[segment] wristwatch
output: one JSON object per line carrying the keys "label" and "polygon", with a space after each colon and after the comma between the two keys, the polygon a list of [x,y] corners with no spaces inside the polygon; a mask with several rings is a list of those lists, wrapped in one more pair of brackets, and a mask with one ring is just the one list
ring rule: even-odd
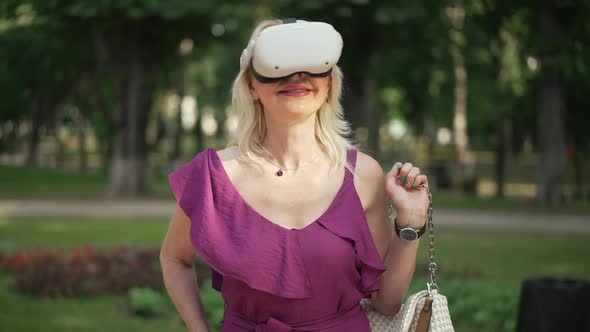
{"label": "wristwatch", "polygon": [[419,239],[424,233],[426,229],[426,224],[419,229],[415,229],[410,227],[400,227],[397,223],[397,218],[395,218],[394,223],[394,227],[397,235],[402,239],[408,241],[413,241]]}

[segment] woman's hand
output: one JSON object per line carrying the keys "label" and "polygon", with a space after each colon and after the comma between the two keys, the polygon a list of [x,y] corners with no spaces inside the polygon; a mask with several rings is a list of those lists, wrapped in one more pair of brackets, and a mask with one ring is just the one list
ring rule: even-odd
{"label": "woman's hand", "polygon": [[398,225],[403,227],[420,228],[425,224],[427,215],[429,202],[427,192],[421,185],[428,185],[428,180],[426,175],[420,174],[419,168],[415,167],[410,163],[404,163],[396,162],[386,177],[386,188],[388,195],[397,211],[397,221]]}

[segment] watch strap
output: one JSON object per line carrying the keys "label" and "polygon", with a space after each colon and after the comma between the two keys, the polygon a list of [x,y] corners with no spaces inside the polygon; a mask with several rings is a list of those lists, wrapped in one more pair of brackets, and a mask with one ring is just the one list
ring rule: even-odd
{"label": "watch strap", "polygon": [[[402,227],[397,224],[397,216],[394,220],[394,226],[397,236],[400,236],[400,231],[405,228],[410,228],[412,227]],[[419,238],[425,233],[426,229],[426,222],[420,229],[416,229],[412,228],[417,232],[417,239]]]}

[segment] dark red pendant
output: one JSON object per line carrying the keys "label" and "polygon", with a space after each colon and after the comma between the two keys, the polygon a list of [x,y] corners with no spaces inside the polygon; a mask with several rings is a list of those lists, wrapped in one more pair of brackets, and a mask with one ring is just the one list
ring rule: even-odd
{"label": "dark red pendant", "polygon": [[279,177],[283,175],[283,171],[279,169],[276,173],[276,176],[280,176]]}

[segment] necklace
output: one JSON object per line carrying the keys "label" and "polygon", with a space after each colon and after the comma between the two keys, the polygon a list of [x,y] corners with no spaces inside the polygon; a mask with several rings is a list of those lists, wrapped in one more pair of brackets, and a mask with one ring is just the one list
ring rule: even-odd
{"label": "necklace", "polygon": [[[274,162],[266,157],[264,157],[265,160],[271,164],[277,167],[278,169],[275,173],[276,176],[280,177],[284,175],[284,171],[293,171],[298,170],[301,166],[301,165],[295,168],[286,168]],[[276,159],[272,153],[266,149],[264,149],[272,158],[276,160]],[[310,162],[310,163],[316,160],[319,154],[315,154],[317,155]]]}

